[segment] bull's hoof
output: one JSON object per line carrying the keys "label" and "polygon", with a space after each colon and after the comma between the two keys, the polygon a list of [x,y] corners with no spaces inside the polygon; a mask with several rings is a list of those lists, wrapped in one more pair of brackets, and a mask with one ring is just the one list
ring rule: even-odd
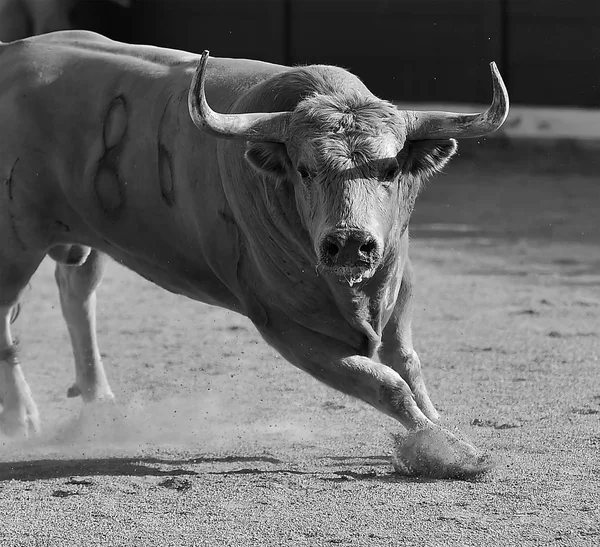
{"label": "bull's hoof", "polygon": [[492,469],[494,465],[490,457],[479,453],[472,445],[460,440],[448,431],[439,427],[428,427],[410,433],[405,436],[399,435],[394,437],[395,441],[395,448],[392,458],[392,462],[396,472],[403,475],[442,479],[474,479],[484,474]]}
{"label": "bull's hoof", "polygon": [[77,383],[75,383],[67,389],[67,397],[69,398],[82,397],[86,403],[92,403],[106,401],[110,401],[114,399],[114,396],[108,385],[103,385],[101,384],[91,389],[86,390],[86,394],[85,397],[82,390]]}
{"label": "bull's hoof", "polygon": [[81,395],[81,391],[78,385],[77,384],[73,384],[72,386],[68,388],[67,393],[67,397],[69,398],[73,398],[77,397]]}

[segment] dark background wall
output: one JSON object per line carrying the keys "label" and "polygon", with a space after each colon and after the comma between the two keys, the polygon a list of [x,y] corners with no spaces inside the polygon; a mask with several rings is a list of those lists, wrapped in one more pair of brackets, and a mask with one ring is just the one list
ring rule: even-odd
{"label": "dark background wall", "polygon": [[73,17],[77,26],[98,31],[119,40],[196,51],[210,49],[212,55],[253,58],[286,64],[325,63],[343,65],[362,77],[374,92],[388,99],[424,102],[485,102],[489,100],[490,88],[487,64],[493,59],[497,62],[507,82],[513,103],[600,107],[600,0],[134,0],[131,8],[127,10],[102,0],[80,4]]}

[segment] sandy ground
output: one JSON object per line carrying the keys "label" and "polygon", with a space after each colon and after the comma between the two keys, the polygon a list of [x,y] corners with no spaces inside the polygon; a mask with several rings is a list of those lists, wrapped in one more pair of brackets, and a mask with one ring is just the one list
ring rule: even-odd
{"label": "sandy ground", "polygon": [[599,155],[565,145],[539,149],[499,142],[470,146],[421,196],[412,223],[412,255],[418,281],[414,332],[432,396],[444,416],[443,424],[494,457],[496,469],[479,481],[422,480],[396,476],[390,463],[391,435],[401,427],[367,406],[327,388],[290,366],[265,344],[245,318],[166,293],[113,263],[99,293],[99,333],[104,360],[118,403],[81,412],[81,401],[65,398],[73,375],[67,332],[61,318],[50,262],[45,262],[34,278],[15,330],[22,343],[22,361],[43,417],[44,434],[31,442],[0,444],[0,546],[184,546],[337,545],[376,546],[525,546],[534,545],[595,546],[600,544],[600,201]]}

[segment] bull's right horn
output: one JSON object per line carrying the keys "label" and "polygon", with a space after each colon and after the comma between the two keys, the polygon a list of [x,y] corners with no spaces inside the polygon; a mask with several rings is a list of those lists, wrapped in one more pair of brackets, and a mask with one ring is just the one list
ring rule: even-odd
{"label": "bull's right horn", "polygon": [[206,70],[209,53],[206,49],[202,54],[198,67],[193,77],[188,96],[188,106],[190,115],[193,122],[198,128],[220,138],[235,139],[243,139],[248,141],[269,142],[285,142],[287,135],[287,130],[291,112],[226,114],[218,113],[211,109],[206,100],[205,91]]}
{"label": "bull's right horn", "polygon": [[412,140],[445,139],[450,138],[474,138],[484,136],[498,130],[507,118],[509,110],[509,96],[496,64],[492,62],[490,66],[493,84],[493,97],[491,106],[484,113],[474,114],[464,114],[447,112],[427,111],[405,111],[408,128],[407,139]]}

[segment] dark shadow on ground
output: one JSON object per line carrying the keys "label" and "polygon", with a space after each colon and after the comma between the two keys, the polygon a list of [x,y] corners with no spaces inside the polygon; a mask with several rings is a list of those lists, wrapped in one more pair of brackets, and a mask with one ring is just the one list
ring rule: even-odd
{"label": "dark shadow on ground", "polygon": [[185,475],[197,475],[198,473],[189,469],[173,468],[173,466],[190,465],[205,463],[229,463],[264,462],[273,464],[282,463],[278,459],[259,456],[226,456],[224,457],[204,457],[174,460],[166,458],[144,457],[115,457],[80,459],[51,459],[24,461],[0,462],[0,482],[13,480],[28,481],[63,478],[78,476],[100,476],[104,475],[133,476],[162,476]]}

